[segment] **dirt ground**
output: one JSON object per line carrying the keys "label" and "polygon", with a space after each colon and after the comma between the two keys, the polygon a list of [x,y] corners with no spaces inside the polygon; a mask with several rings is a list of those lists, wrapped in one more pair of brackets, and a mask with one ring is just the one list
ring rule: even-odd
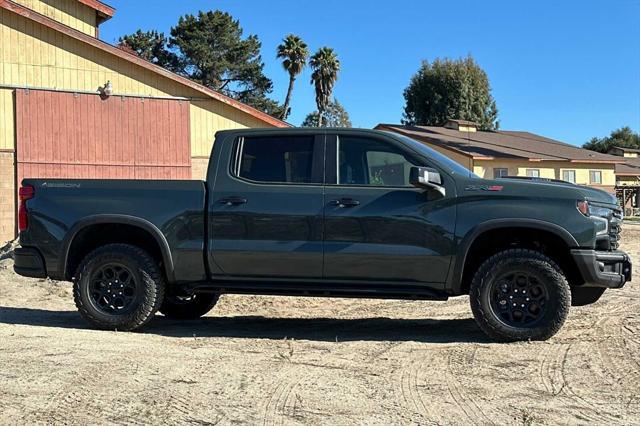
{"label": "dirt ground", "polygon": [[[548,342],[497,344],[488,341],[473,321],[466,297],[443,302],[425,302],[226,296],[205,319],[184,323],[166,320],[160,315],[140,333],[91,331],[75,311],[69,284],[21,278],[13,273],[11,259],[0,260],[0,424],[332,424],[520,424],[640,424],[640,279],[620,290],[608,291],[596,305],[574,309],[561,332]],[[623,246],[640,265],[640,225],[625,228]]]}

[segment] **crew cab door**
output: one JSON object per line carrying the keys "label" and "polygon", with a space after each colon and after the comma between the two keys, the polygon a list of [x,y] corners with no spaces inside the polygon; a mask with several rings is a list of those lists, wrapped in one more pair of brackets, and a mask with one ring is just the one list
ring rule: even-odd
{"label": "crew cab door", "polygon": [[409,185],[409,171],[412,166],[434,167],[429,160],[419,156],[394,139],[368,134],[346,133],[327,136],[326,179],[324,213],[325,220],[324,227],[325,252],[324,277],[333,280],[356,280],[371,283],[382,281],[429,283],[436,287],[445,282],[454,250],[455,203],[450,202],[455,195],[454,181],[443,173],[447,193],[445,197],[435,191],[416,188]]}
{"label": "crew cab door", "polygon": [[321,278],[323,257],[321,229],[324,200],[322,184],[325,142],[324,137],[306,133],[289,133],[248,136],[222,144],[213,187],[209,194],[209,263],[212,275],[236,278]]}

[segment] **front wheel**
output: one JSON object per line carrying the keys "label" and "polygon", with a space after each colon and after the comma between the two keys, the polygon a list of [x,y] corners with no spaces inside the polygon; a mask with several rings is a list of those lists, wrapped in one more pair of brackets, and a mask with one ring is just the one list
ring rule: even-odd
{"label": "front wheel", "polygon": [[499,341],[545,340],[557,333],[566,320],[571,302],[570,288],[565,277],[555,262],[540,252],[522,249],[511,249],[499,253],[486,260],[477,271],[473,279],[470,290],[470,303],[475,318],[481,329],[492,338]]}

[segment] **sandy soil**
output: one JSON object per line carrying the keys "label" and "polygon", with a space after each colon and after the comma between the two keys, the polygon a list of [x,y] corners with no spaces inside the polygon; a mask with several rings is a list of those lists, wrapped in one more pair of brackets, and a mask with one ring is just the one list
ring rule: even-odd
{"label": "sandy soil", "polygon": [[[12,272],[10,259],[0,260],[0,424],[308,424],[615,424],[640,424],[640,282],[638,278],[622,290],[610,291],[594,306],[574,308],[563,330],[548,342],[496,344],[487,340],[473,321],[466,297],[443,302],[425,302],[226,296],[208,317],[186,324],[158,317],[140,333],[90,331],[74,309],[69,284],[21,278]],[[626,227],[623,248],[633,254],[636,266],[640,264],[640,226]]]}

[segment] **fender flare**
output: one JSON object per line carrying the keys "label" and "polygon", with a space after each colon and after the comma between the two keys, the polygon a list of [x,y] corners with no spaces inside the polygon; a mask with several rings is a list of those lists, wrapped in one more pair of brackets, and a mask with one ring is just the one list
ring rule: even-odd
{"label": "fender flare", "polygon": [[126,215],[112,214],[99,214],[85,217],[74,224],[67,233],[63,241],[58,269],[65,278],[67,275],[67,268],[70,248],[79,232],[90,226],[98,224],[121,224],[133,226],[140,228],[152,235],[159,247],[162,257],[167,280],[174,283],[174,265],[169,245],[163,233],[152,223],[145,219],[138,217]]}
{"label": "fender flare", "polygon": [[453,294],[457,295],[461,294],[463,273],[467,258],[468,252],[472,245],[480,235],[488,231],[504,228],[526,228],[549,232],[560,238],[566,243],[568,247],[578,247],[578,243],[571,233],[561,226],[550,222],[534,219],[509,218],[507,219],[495,219],[486,221],[477,225],[467,232],[458,245],[457,254],[447,287]]}

